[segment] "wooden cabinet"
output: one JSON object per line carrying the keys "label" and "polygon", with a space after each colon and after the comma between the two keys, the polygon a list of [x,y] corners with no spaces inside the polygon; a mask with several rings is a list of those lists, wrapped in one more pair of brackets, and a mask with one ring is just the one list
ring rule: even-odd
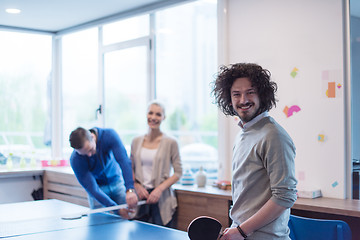
{"label": "wooden cabinet", "polygon": [[231,199],[231,191],[220,190],[210,186],[203,188],[198,188],[195,186],[190,186],[174,185],[178,203],[177,218],[177,228],[180,230],[186,231],[189,224],[196,217],[205,215],[208,216],[213,217],[219,220],[224,228],[228,227],[230,224],[229,214],[229,210]]}
{"label": "wooden cabinet", "polygon": [[295,215],[304,217],[320,219],[341,220],[345,221],[349,225],[352,232],[352,239],[359,239],[360,233],[360,200],[350,199],[338,199],[322,197],[320,198],[310,199],[302,198],[298,198],[291,210],[291,213]]}
{"label": "wooden cabinet", "polygon": [[63,170],[58,169],[53,171],[49,170],[44,171],[44,199],[56,199],[65,201],[84,206],[89,207],[87,193],[79,183],[76,178],[72,170],[67,169]]}

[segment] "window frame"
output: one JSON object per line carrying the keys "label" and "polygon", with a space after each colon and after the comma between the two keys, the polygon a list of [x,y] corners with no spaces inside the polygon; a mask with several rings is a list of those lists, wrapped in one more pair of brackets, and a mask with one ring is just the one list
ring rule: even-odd
{"label": "window frame", "polygon": [[[99,105],[103,107],[103,111],[99,115],[99,123],[102,127],[106,126],[105,112],[106,110],[105,93],[104,58],[105,54],[108,53],[135,47],[144,46],[147,48],[147,60],[148,64],[147,71],[147,77],[148,75],[146,90],[147,88],[147,93],[146,100],[149,101],[155,97],[154,89],[155,81],[154,82],[155,77],[153,75],[155,66],[154,65],[154,61],[151,56],[154,56],[153,49],[151,46],[153,41],[151,35],[146,36],[122,42],[115,43],[107,45],[103,45],[103,36],[102,25],[99,28],[99,65],[99,89],[98,93],[99,99]],[[152,17],[150,13],[150,26],[153,19],[153,15]]]}

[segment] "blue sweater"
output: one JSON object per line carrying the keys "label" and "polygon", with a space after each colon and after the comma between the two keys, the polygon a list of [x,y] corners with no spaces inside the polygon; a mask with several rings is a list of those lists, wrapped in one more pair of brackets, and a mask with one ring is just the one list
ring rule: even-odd
{"label": "blue sweater", "polygon": [[131,162],[123,145],[118,134],[113,129],[99,128],[95,128],[97,131],[96,154],[90,157],[79,154],[74,150],[70,158],[70,164],[79,182],[91,196],[95,198],[98,202],[107,207],[117,205],[117,203],[115,202],[100,189],[99,185],[106,185],[114,183],[118,181],[122,181],[121,175],[122,173],[126,189],[134,188],[134,185],[132,171]]}

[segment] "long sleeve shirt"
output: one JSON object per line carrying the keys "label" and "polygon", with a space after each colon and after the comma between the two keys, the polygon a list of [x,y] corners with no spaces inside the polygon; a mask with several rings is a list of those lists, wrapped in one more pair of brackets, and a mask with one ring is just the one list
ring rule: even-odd
{"label": "long sleeve shirt", "polygon": [[74,150],[70,158],[70,164],[79,182],[91,196],[95,198],[98,202],[107,207],[117,205],[116,203],[101,190],[99,186],[111,184],[120,181],[125,181],[125,189],[134,188],[131,162],[128,156],[125,148],[118,135],[113,129],[99,128],[95,128],[97,131],[96,152],[93,156],[89,157],[85,155],[80,155]]}
{"label": "long sleeve shirt", "polygon": [[254,123],[244,127],[237,137],[234,148],[233,159],[233,175],[232,188],[233,206],[231,210],[230,215],[233,221],[233,226],[239,225],[253,215],[270,199],[279,205],[288,208],[278,218],[251,234],[248,239],[289,239],[289,230],[287,226],[290,212],[289,208],[293,205],[296,200],[296,186],[294,158],[295,158],[295,147],[291,139],[284,129],[272,118],[268,116],[263,117],[259,116]]}

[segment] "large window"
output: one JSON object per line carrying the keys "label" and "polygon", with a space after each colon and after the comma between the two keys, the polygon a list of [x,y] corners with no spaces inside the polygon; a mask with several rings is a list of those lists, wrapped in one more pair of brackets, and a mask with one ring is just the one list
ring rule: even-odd
{"label": "large window", "polygon": [[147,14],[103,25],[103,41],[101,51],[101,55],[103,62],[104,102],[104,111],[105,115],[104,123],[105,127],[110,127],[115,129],[119,134],[129,153],[132,139],[136,136],[145,132],[146,128],[145,112],[147,103],[149,99],[149,87],[151,62],[149,57],[150,55],[150,15]]}
{"label": "large window", "polygon": [[0,31],[0,105],[1,112],[0,123],[0,168],[4,166],[5,160],[9,155],[13,155],[12,167],[20,167],[20,163],[20,159],[25,159],[21,167],[25,167],[29,166],[31,158],[35,156],[38,158],[50,158],[51,132],[50,106],[51,100],[50,88],[51,78],[51,50],[52,36],[46,35]]}
{"label": "large window", "polygon": [[72,151],[68,141],[70,132],[80,126],[87,128],[90,128],[98,125],[98,112],[96,111],[99,107],[98,65],[98,31],[96,27],[88,30],[82,31],[67,35],[62,38],[62,89],[63,101],[62,105],[63,113],[63,140],[64,158],[68,159]]}
{"label": "large window", "polygon": [[[0,32],[0,106],[2,110],[0,121],[0,167],[5,168],[6,159],[11,153],[18,167],[23,156],[29,160],[33,155],[42,160],[50,160],[54,157],[68,159],[72,151],[68,139],[70,132],[79,126],[90,128],[95,126],[115,128],[129,151],[133,137],[147,132],[146,111],[148,102],[157,98],[166,106],[166,118],[162,127],[166,133],[178,139],[184,167],[195,172],[201,165],[216,178],[217,160],[217,110],[210,97],[210,84],[217,69],[217,32],[216,1],[200,0],[144,14],[109,22],[104,24],[56,36],[41,34],[34,34],[4,31]],[[51,149],[58,149],[62,144],[62,156],[51,155]],[[52,116],[61,116],[61,124],[53,126]],[[53,61],[56,65],[56,75],[54,80],[51,69]],[[51,136],[57,129],[61,129],[62,136]],[[59,84],[59,80],[61,84],[61,89],[51,89]],[[61,93],[60,99],[51,95]],[[60,53],[52,59],[52,52]],[[62,137],[60,142],[51,140]],[[53,99],[62,101],[53,103]]]}
{"label": "large window", "polygon": [[[71,151],[68,141],[69,132],[78,126],[89,128],[95,126],[114,128],[119,134],[125,146],[129,151],[132,139],[137,135],[147,133],[146,117],[146,108],[149,101],[155,98],[163,102],[166,108],[166,118],[162,127],[166,133],[177,138],[180,145],[181,155],[185,169],[190,169],[195,173],[202,165],[207,171],[210,178],[217,178],[217,110],[210,97],[210,84],[217,69],[217,6],[216,1],[196,1],[174,7],[105,24],[97,28],[66,35],[62,38],[63,98],[63,117],[64,157],[68,158]],[[96,109],[101,105],[101,121],[97,120]]]}
{"label": "large window", "polygon": [[106,45],[122,42],[148,36],[150,31],[149,15],[147,14],[130,18],[112,23],[107,24],[103,26],[103,44]]}
{"label": "large window", "polygon": [[166,102],[167,112],[167,119],[164,123],[166,130],[178,138],[180,145],[182,158],[185,169],[190,168],[195,172],[201,165],[215,178],[217,174],[217,109],[210,97],[210,84],[217,69],[217,34],[216,1],[199,1],[156,12],[156,93],[158,98]]}
{"label": "large window", "polygon": [[120,135],[128,150],[130,150],[130,146],[132,139],[140,133],[144,133],[146,130],[145,125],[146,123],[144,115],[146,108],[147,100],[146,96],[147,88],[147,80],[148,76],[147,71],[147,52],[148,50],[146,46],[141,46],[115,51],[105,54],[104,59],[105,106],[105,126],[116,129]]}

